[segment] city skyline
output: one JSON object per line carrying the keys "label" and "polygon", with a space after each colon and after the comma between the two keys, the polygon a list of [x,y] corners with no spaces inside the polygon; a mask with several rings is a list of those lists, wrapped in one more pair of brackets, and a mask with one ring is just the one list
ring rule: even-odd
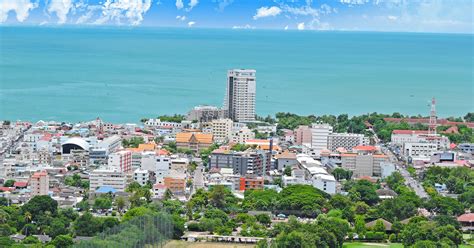
{"label": "city skyline", "polygon": [[40,26],[44,25],[61,26],[81,25],[92,26],[136,26],[202,28],[248,29],[307,30],[364,31],[399,32],[472,33],[472,2],[468,0],[455,1],[437,0],[408,1],[404,0],[349,0],[291,1],[269,0],[255,1],[221,0],[204,1],[194,0],[108,0],[104,1],[92,0],[0,0],[0,25],[19,25]]}

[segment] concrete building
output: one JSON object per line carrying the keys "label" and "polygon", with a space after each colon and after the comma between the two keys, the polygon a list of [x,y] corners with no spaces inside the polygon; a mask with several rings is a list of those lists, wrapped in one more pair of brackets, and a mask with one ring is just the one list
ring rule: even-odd
{"label": "concrete building", "polygon": [[301,125],[294,131],[295,141],[296,144],[299,145],[307,144],[311,144],[312,134],[311,129],[310,127]]}
{"label": "concrete building", "polygon": [[121,137],[117,135],[113,135],[104,139],[102,142],[98,143],[97,148],[99,148],[105,150],[107,155],[117,151],[121,146],[121,141],[122,141]]}
{"label": "concrete building", "polygon": [[147,170],[136,169],[133,174],[133,180],[137,182],[142,186],[146,185],[150,178],[149,175],[149,171]]}
{"label": "concrete building", "polygon": [[250,174],[257,175],[261,176],[266,174],[266,172],[270,170],[271,163],[270,159],[270,155],[268,152],[261,150],[249,150],[242,152],[238,152],[227,150],[217,149],[211,153],[209,165],[211,169],[214,168],[229,168],[233,169],[233,174],[245,175]]}
{"label": "concrete building", "polygon": [[233,70],[229,70],[227,74],[227,90],[225,99],[224,104],[224,108],[228,117],[234,121],[239,122],[250,122],[255,121],[255,117],[256,81],[256,70],[240,69],[235,69]]}
{"label": "concrete building", "polygon": [[132,171],[132,152],[123,150],[125,151],[120,151],[113,153],[108,156],[108,165],[116,168],[125,173],[128,173]]}
{"label": "concrete building", "polygon": [[90,180],[90,191],[93,192],[98,188],[104,186],[108,186],[113,188],[119,192],[124,192],[126,187],[126,177],[124,173],[120,169],[116,167],[104,167],[92,171],[89,178]]}
{"label": "concrete building", "polygon": [[335,152],[338,148],[343,148],[347,150],[352,150],[352,148],[361,145],[369,145],[369,139],[362,134],[344,133],[332,133],[328,135],[328,137],[327,143],[328,143],[327,147],[331,152]]}
{"label": "concrete building", "polygon": [[168,190],[169,189],[173,194],[180,195],[184,195],[186,191],[186,174],[179,172],[173,170],[168,176],[164,177],[164,184]]}
{"label": "concrete building", "polygon": [[44,195],[48,195],[49,189],[49,177],[47,172],[46,171],[42,171],[40,172],[36,172],[31,176],[30,181],[31,192],[32,196]]}
{"label": "concrete building", "polygon": [[353,172],[353,177],[358,178],[366,176],[373,176],[378,177],[382,176],[381,165],[379,164],[389,162],[388,156],[381,154],[363,154],[349,153],[345,153],[341,155],[342,168],[349,170]]}
{"label": "concrete building", "polygon": [[240,185],[239,189],[240,191],[251,190],[263,190],[264,186],[264,177],[248,176],[246,177],[241,177],[240,180]]}
{"label": "concrete building", "polygon": [[311,144],[312,150],[313,148],[315,152],[317,157],[319,157],[322,150],[328,149],[328,137],[333,131],[333,127],[328,124],[312,124],[311,129],[312,136],[311,139]]}
{"label": "concrete building", "polygon": [[429,159],[432,155],[438,151],[438,145],[434,143],[426,142],[407,142],[403,144],[403,148],[402,152],[404,156],[409,157],[413,158],[411,159],[421,160],[425,159],[425,160]]}
{"label": "concrete building", "polygon": [[233,121],[230,119],[217,119],[211,121],[211,131],[213,136],[214,142],[222,144],[222,143],[226,143],[232,139]]}
{"label": "concrete building", "polygon": [[464,152],[470,154],[474,154],[474,143],[463,143],[458,145],[458,149],[459,149]]}
{"label": "concrete building", "polygon": [[290,167],[295,165],[298,163],[296,157],[296,153],[292,153],[287,151],[282,153],[277,154],[274,156],[276,160],[276,169],[280,171],[286,170],[285,169],[286,167]]}
{"label": "concrete building", "polygon": [[390,162],[382,162],[380,163],[381,173],[381,178],[383,179],[389,176],[394,172],[396,171],[396,169],[395,164],[394,164]]}
{"label": "concrete building", "polygon": [[154,153],[146,152],[148,153],[143,153],[141,157],[141,170],[151,171],[154,175],[157,183],[162,184],[163,184],[163,178],[168,175],[172,167],[171,158],[167,156],[157,155]]}
{"label": "concrete building", "polygon": [[238,129],[234,129],[232,133],[232,137],[231,142],[234,143],[238,143],[243,144],[247,142],[247,141],[255,138],[255,133],[246,126],[243,127]]}
{"label": "concrete building", "polygon": [[200,105],[202,106],[197,106],[192,109],[192,110],[188,112],[187,116],[187,120],[190,121],[197,121],[202,123],[205,122],[211,122],[212,120],[219,119],[223,117],[223,111],[220,109],[214,106]]}
{"label": "concrete building", "polygon": [[422,130],[393,130],[391,137],[391,143],[398,146],[403,147],[407,143],[431,143],[436,145],[437,150],[441,150],[448,149],[450,144],[448,137],[437,135],[428,135],[428,131]]}

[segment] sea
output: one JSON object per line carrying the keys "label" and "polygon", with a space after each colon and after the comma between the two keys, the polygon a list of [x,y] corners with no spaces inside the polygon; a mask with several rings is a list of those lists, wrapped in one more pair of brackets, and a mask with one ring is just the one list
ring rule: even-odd
{"label": "sea", "polygon": [[87,121],[99,117],[108,122],[137,123],[142,118],[153,118],[165,114],[184,114],[197,105],[209,105],[222,106],[225,95],[227,70],[237,68],[255,69],[257,73],[256,113],[263,116],[280,112],[290,112],[307,115],[336,114],[346,113],[355,115],[372,112],[387,113],[397,112],[413,115],[429,115],[429,102],[433,96],[437,101],[438,116],[461,116],[474,111],[473,48],[473,34],[345,32],[209,29],[80,27],[44,27],[2,26],[0,30],[0,120],[23,120]]}

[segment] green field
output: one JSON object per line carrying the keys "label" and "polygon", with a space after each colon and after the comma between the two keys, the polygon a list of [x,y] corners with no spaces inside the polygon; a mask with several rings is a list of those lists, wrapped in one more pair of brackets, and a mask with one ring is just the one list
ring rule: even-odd
{"label": "green field", "polygon": [[402,244],[398,243],[389,243],[391,244],[385,243],[368,243],[356,242],[352,242],[350,243],[344,243],[343,248],[365,248],[370,247],[379,248],[402,248],[403,246]]}

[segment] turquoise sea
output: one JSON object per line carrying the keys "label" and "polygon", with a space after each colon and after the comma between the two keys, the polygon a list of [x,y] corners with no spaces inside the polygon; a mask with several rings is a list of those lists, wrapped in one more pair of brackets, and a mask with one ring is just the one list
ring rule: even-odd
{"label": "turquoise sea", "polygon": [[195,29],[144,28],[12,27],[0,27],[0,119],[80,121],[99,117],[107,121],[122,122],[136,122],[143,117],[155,117],[161,114],[185,113],[194,106],[200,104],[222,105],[226,82],[226,70],[234,68],[252,68],[257,70],[257,114],[264,115],[285,111],[306,114],[333,114],[348,113],[352,115],[371,112],[419,114],[428,115],[428,102],[432,96],[437,98],[439,116],[459,116],[474,110],[473,53],[473,35],[401,33],[339,32]]}

